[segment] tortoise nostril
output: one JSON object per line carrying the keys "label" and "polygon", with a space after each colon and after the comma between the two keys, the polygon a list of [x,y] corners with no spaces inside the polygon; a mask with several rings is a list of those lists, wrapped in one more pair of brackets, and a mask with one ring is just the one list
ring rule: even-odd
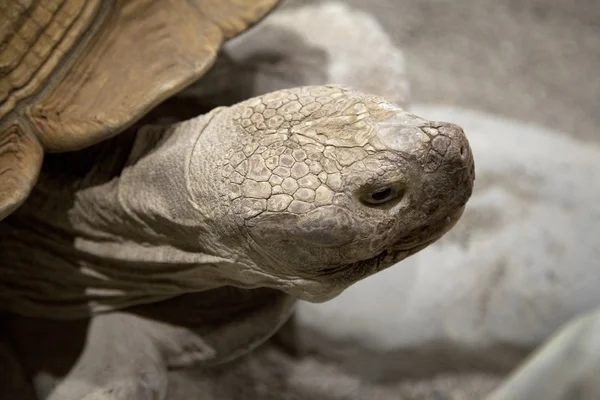
{"label": "tortoise nostril", "polygon": [[469,145],[463,130],[460,126],[450,123],[440,123],[441,126],[438,129],[443,136],[448,138],[454,143],[452,147],[453,149],[454,157],[458,156],[463,161],[467,161],[470,156],[470,152]]}
{"label": "tortoise nostril", "polygon": [[462,144],[459,151],[460,156],[463,161],[467,161],[467,160],[469,157],[469,150],[467,145],[466,144]]}
{"label": "tortoise nostril", "polygon": [[471,156],[470,153],[470,149],[466,139],[461,141],[459,149],[459,156],[462,162],[468,162]]}

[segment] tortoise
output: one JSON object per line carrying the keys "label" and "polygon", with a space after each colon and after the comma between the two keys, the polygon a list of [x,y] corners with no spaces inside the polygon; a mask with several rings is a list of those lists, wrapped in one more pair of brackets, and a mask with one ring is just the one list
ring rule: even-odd
{"label": "tortoise", "polygon": [[[0,223],[0,303],[3,311],[32,318],[47,318],[59,321],[90,319],[87,342],[75,367],[51,395],[52,399],[116,399],[165,398],[167,368],[216,365],[241,356],[269,338],[290,317],[296,298],[316,302],[330,300],[352,284],[423,249],[446,233],[459,219],[473,188],[474,164],[468,142],[460,126],[423,119],[378,96],[335,85],[288,88],[248,99],[233,105],[217,107],[188,120],[170,125],[131,126],[155,105],[206,71],[214,58],[218,44],[208,52],[195,52],[211,35],[202,35],[197,49],[181,39],[178,50],[197,68],[189,77],[176,68],[178,56],[164,64],[178,71],[166,80],[148,60],[147,72],[131,59],[151,46],[140,40],[133,50],[130,38],[144,37],[163,27],[164,9],[153,4],[155,14],[133,14],[131,1],[98,5],[96,18],[108,18],[104,24],[88,19],[91,29],[77,39],[69,57],[81,57],[47,81],[38,80],[37,97],[30,97],[1,120],[12,136],[7,142],[22,152],[1,156],[8,174],[4,214],[17,209]],[[244,16],[223,40],[267,13],[268,6],[255,7],[248,2],[237,2],[240,9],[225,6],[236,2],[198,2],[196,6],[211,12],[199,24]],[[107,53],[94,37],[115,36],[109,31],[121,16],[130,28],[118,39],[125,42],[119,63],[89,67],[83,60]],[[67,153],[47,154],[36,185],[32,187],[41,161],[42,149]],[[46,112],[48,97],[63,105],[58,113]],[[176,37],[187,25],[170,25]],[[82,89],[74,90],[63,82],[82,84]],[[45,129],[35,137],[28,129]],[[71,8],[82,13],[87,5]]]}

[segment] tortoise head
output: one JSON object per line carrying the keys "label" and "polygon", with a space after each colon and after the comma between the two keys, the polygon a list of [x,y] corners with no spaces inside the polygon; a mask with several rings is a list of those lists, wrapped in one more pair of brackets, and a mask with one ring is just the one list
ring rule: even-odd
{"label": "tortoise head", "polygon": [[272,287],[307,301],[323,301],[334,297],[355,282],[388,267],[433,243],[457,222],[473,189],[474,164],[469,144],[461,128],[452,124],[429,121],[408,113],[381,98],[336,86],[287,88],[225,108],[217,108],[207,114],[156,132],[156,142],[150,131],[139,132],[128,165],[117,179],[79,191],[68,216],[77,234],[76,248],[96,256],[140,264],[135,270],[147,271],[146,267],[175,268],[176,273],[163,276],[173,282],[174,292],[202,290],[228,285],[245,288]]}
{"label": "tortoise head", "polygon": [[236,226],[235,233],[246,238],[243,252],[239,252],[237,259],[268,277],[266,285],[278,288],[307,301],[323,301],[335,296],[354,282],[379,271],[419,251],[439,238],[457,222],[471,194],[474,180],[474,162],[468,142],[461,128],[453,124],[428,121],[406,112],[381,98],[335,86],[295,88],[276,92],[241,103],[230,110],[236,137],[219,161],[220,193]]}

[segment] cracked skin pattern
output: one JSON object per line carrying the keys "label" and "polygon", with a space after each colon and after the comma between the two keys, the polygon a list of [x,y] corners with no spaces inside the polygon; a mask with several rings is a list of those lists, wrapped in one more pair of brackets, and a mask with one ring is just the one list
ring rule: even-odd
{"label": "cracked skin pattern", "polygon": [[[159,301],[176,296],[231,286],[243,289],[271,288],[300,299],[317,302],[333,298],[350,285],[405,258],[438,239],[457,222],[473,189],[474,165],[468,142],[460,126],[422,119],[381,98],[334,85],[286,89],[244,101],[168,127],[148,127],[131,136],[122,135],[96,149],[57,156],[43,170],[37,187],[24,205],[0,225],[1,300],[5,309],[27,315],[69,319]],[[38,221],[44,229],[27,229]]]}
{"label": "cracked skin pattern", "polygon": [[[295,264],[286,272],[319,281],[327,287],[328,298],[344,289],[347,285],[397,262],[430,244],[454,225],[471,193],[474,176],[474,166],[468,143],[460,128],[455,125],[428,121],[407,113],[381,98],[336,86],[294,88],[276,92],[240,103],[232,118],[241,134],[235,146],[227,151],[220,174],[224,180],[222,201],[231,202],[233,211],[259,245],[283,265]],[[370,205],[369,195],[390,189],[390,200]],[[312,300],[323,300],[316,295]]]}

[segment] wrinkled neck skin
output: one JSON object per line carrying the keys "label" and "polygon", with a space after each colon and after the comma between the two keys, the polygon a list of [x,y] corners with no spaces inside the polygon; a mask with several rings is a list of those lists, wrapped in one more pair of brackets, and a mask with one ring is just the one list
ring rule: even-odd
{"label": "wrinkled neck skin", "polygon": [[209,113],[167,128],[145,127],[138,132],[128,163],[121,176],[106,184],[85,189],[77,193],[75,203],[69,214],[69,219],[76,234],[75,246],[78,250],[110,261],[137,264],[142,275],[152,273],[152,265],[161,265],[166,279],[172,279],[182,292],[205,290],[228,285],[242,288],[279,287],[281,282],[265,264],[257,265],[256,261],[262,258],[243,233],[230,210],[228,198],[223,196],[221,171],[226,155],[239,139],[237,129],[231,116],[235,109],[219,108]]}
{"label": "wrinkled neck skin", "polygon": [[150,310],[162,309],[168,317],[187,316],[192,320],[172,321],[181,326],[196,325],[196,330],[219,355],[218,360],[233,358],[270,336],[288,317],[296,298],[317,302],[331,299],[355,282],[392,265],[428,246],[450,229],[459,218],[473,189],[474,165],[466,137],[457,125],[423,120],[380,98],[337,86],[291,88],[257,97],[227,108],[217,108],[207,114],[169,127],[145,126],[135,137],[124,135],[100,150],[78,153],[76,163],[60,156],[25,205],[0,226],[0,304],[3,309],[30,316],[72,319],[148,303]]}
{"label": "wrinkled neck skin", "polygon": [[164,129],[144,128],[138,133],[128,164],[114,181],[79,191],[68,217],[76,234],[75,249],[106,260],[103,273],[122,277],[124,265],[134,265],[126,271],[136,275],[130,282],[161,279],[178,294],[230,285],[239,288],[271,287],[303,300],[319,302],[333,298],[356,281],[388,267],[426,247],[447,232],[460,217],[473,188],[474,165],[467,139],[458,125],[428,121],[408,113],[381,98],[336,86],[291,88],[254,98],[228,108],[218,108],[203,116]]}

